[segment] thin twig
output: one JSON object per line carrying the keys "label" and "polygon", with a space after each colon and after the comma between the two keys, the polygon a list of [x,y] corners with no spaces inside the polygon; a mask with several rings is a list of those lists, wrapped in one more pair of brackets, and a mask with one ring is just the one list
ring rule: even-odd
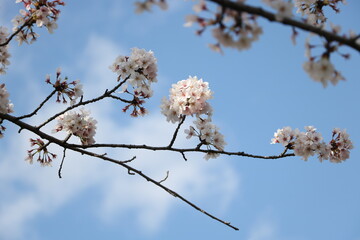
{"label": "thin twig", "polygon": [[127,81],[130,76],[130,75],[127,77],[122,81],[118,84],[112,89],[110,91],[106,89],[106,91],[100,96],[87,101],[82,101],[82,100],[78,103],[71,106],[70,106],[64,110],[54,115],[48,119],[43,123],[36,128],[40,129],[41,128],[59,116],[65,113],[70,110],[71,110],[80,106],[83,106],[92,103],[96,102],[105,98],[108,97],[119,88],[123,84]]}
{"label": "thin twig", "polygon": [[123,161],[120,162],[123,163],[125,164],[131,162],[136,159],[136,156],[133,156],[131,159]]}
{"label": "thin twig", "polygon": [[56,92],[56,90],[53,90],[50,95],[47,96],[44,101],[40,103],[40,104],[32,113],[28,114],[18,117],[18,119],[22,119],[32,117],[32,116],[37,114],[37,113],[43,106]]}
{"label": "thin twig", "polygon": [[287,152],[289,148],[287,147],[285,147],[284,151],[278,156],[284,156]]}
{"label": "thin twig", "polygon": [[295,20],[292,18],[284,17],[282,21],[276,21],[276,14],[270,12],[263,9],[259,7],[254,7],[243,3],[226,0],[206,0],[208,1],[216,3],[221,6],[234,10],[238,12],[245,12],[259,16],[269,20],[270,21],[275,21],[280,23],[298,28],[308,32],[311,32],[323,37],[328,41],[336,41],[344,45],[346,45],[360,52],[360,45],[356,43],[356,38],[349,38],[338,35],[329,31],[323,30],[322,28],[318,27],[305,23],[301,21]]}
{"label": "thin twig", "polygon": [[157,183],[159,183],[160,184],[168,179],[169,175],[169,171],[166,172],[166,177]]}
{"label": "thin twig", "polygon": [[187,159],[184,152],[181,152],[181,154],[184,160],[187,161]]}
{"label": "thin twig", "polygon": [[65,147],[63,150],[63,155],[61,163],[59,168],[58,173],[59,178],[63,178],[62,177],[61,173],[65,157],[66,149]]}
{"label": "thin twig", "polygon": [[109,95],[109,97],[123,102],[131,104],[132,102],[133,104],[133,101],[121,98],[117,96],[113,95]]}
{"label": "thin twig", "polygon": [[185,121],[186,115],[183,115],[181,118],[181,119],[174,133],[169,145],[167,146],[171,148],[173,145],[175,141],[179,130],[184,121]]}

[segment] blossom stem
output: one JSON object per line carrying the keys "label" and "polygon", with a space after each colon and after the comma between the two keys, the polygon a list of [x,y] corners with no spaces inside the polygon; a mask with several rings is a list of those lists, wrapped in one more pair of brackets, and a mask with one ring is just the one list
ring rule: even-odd
{"label": "blossom stem", "polygon": [[181,126],[184,122],[186,118],[186,115],[183,115],[181,118],[181,119],[174,133],[169,145],[167,146],[170,148],[172,147],[175,141],[179,130]]}

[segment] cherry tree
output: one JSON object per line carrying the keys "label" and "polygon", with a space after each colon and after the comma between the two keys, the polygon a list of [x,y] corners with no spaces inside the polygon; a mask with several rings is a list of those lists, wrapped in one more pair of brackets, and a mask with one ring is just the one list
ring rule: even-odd
{"label": "cherry tree", "polygon": [[[117,102],[121,107],[123,112],[131,117],[140,118],[148,114],[147,102],[154,94],[153,86],[159,81],[156,53],[134,46],[128,56],[118,56],[113,63],[109,63],[109,70],[114,73],[114,85],[95,98],[87,99],[81,82],[64,76],[61,68],[57,69],[53,77],[46,75],[43,82],[52,88],[48,96],[28,113],[16,114],[16,107],[11,102],[11,96],[3,80],[0,84],[0,135],[1,141],[6,141],[6,126],[13,124],[19,128],[19,132],[28,131],[35,135],[30,140],[29,150],[23,154],[28,163],[38,162],[41,166],[49,166],[56,162],[59,167],[58,176],[62,179],[62,167],[68,151],[78,152],[87,157],[92,157],[113,163],[127,170],[128,174],[139,176],[189,205],[191,207],[229,227],[238,230],[236,226],[204,210],[174,190],[166,186],[166,181],[169,176],[169,171],[162,180],[157,180],[131,165],[136,160],[136,156],[124,160],[108,156],[105,150],[110,148],[175,152],[185,161],[191,160],[186,156],[190,153],[201,153],[206,160],[215,159],[222,155],[260,159],[275,159],[297,157],[306,161],[314,156],[321,162],[327,160],[332,163],[340,163],[350,158],[350,151],[354,145],[345,129],[335,128],[324,137],[314,126],[305,126],[303,131],[286,126],[275,131],[271,144],[281,144],[284,150],[276,155],[263,155],[248,153],[242,150],[230,151],[226,149],[226,138],[213,120],[216,113],[208,100],[214,98],[210,83],[200,77],[194,76],[185,77],[172,85],[168,96],[163,98],[159,111],[164,115],[164,120],[174,124],[174,132],[169,138],[169,143],[164,146],[154,146],[141,143],[136,144],[116,143],[100,143],[96,142],[97,122],[91,115],[91,105],[106,99]],[[187,15],[184,25],[188,27],[197,26],[196,34],[201,35],[208,31],[212,34],[214,42],[210,43],[208,48],[223,55],[226,48],[241,51],[254,47],[256,41],[260,41],[264,30],[258,19],[266,19],[275,24],[281,24],[291,29],[291,42],[305,45],[307,59],[303,64],[303,69],[313,81],[321,83],[324,88],[330,84],[337,85],[346,78],[330,59],[336,54],[346,60],[350,58],[350,54],[341,52],[344,46],[356,53],[360,51],[360,34],[355,31],[343,33],[340,27],[330,22],[325,13],[329,10],[339,12],[346,0],[263,0],[263,7],[252,6],[250,1],[240,0],[235,1],[225,0],[192,1],[194,13]],[[13,30],[0,26],[0,71],[2,78],[6,78],[6,70],[11,67],[11,42],[30,45],[40,37],[37,33],[38,28],[46,28],[50,34],[56,32],[60,9],[66,5],[63,0],[15,0],[21,7],[20,14],[12,19]],[[27,120],[34,117],[45,104],[64,104],[64,110],[48,117],[46,121],[31,125]],[[142,2],[135,2],[135,13],[142,13],[159,6],[163,11],[169,7],[166,0],[147,0]],[[190,148],[175,148],[175,141],[181,137],[196,139],[197,144]],[[311,33],[303,44],[297,41],[299,34]],[[51,150],[56,145],[62,149],[62,156],[58,156]],[[53,132],[44,131],[44,126],[52,125]],[[67,135],[64,139],[58,137],[57,132],[63,132]],[[191,125],[184,129],[183,125],[186,120]],[[100,154],[93,149],[103,149],[104,153]]]}

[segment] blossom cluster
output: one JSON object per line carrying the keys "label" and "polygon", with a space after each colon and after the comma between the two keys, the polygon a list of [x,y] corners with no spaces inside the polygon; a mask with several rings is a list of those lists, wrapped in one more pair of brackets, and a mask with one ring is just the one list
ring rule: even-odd
{"label": "blossom cluster", "polygon": [[303,15],[301,16],[306,16],[307,23],[317,26],[323,26],[327,19],[324,14],[323,9],[323,7],[328,6],[332,8],[335,12],[339,12],[339,8],[337,6],[339,2],[344,3],[346,3],[346,0],[329,0],[325,1],[313,0],[295,0],[294,4],[297,9],[297,13],[301,13]]}
{"label": "blossom cluster", "polygon": [[[212,98],[213,93],[209,88],[208,83],[196,77],[189,76],[187,80],[182,80],[175,84],[173,84],[171,89],[169,99],[165,98],[162,99],[161,112],[167,117],[167,121],[174,123],[179,122],[187,116],[196,116],[196,120],[194,121],[195,127],[191,126],[187,129],[184,129],[188,139],[195,136],[199,138],[200,143],[198,147],[205,145],[211,150],[211,146],[213,146],[220,151],[223,151],[225,145],[224,136],[219,132],[219,128],[211,122],[211,117],[213,111],[211,105],[206,101]],[[218,157],[220,154],[210,151],[209,152],[205,155],[205,159],[214,158]],[[207,117],[203,117],[204,114]]]}
{"label": "blossom cluster", "polygon": [[13,105],[10,101],[9,98],[9,94],[6,88],[5,84],[1,84],[0,87],[0,113],[8,114],[9,113],[13,112]]}
{"label": "blossom cluster", "polygon": [[135,92],[144,96],[145,97],[152,97],[152,91],[150,86],[152,82],[157,82],[157,61],[152,51],[147,51],[143,49],[136,48],[132,48],[131,56],[118,56],[110,67],[110,69],[124,79],[128,77],[127,83],[128,83],[135,88]]}
{"label": "blossom cluster", "polygon": [[[0,87],[0,113],[7,114],[13,112],[13,105],[10,101],[9,98],[9,94],[5,86],[5,84],[1,84]],[[0,119],[0,138],[4,137],[3,136],[3,131],[5,131],[5,127],[1,125],[2,121],[1,117]]]}
{"label": "blossom cluster", "polygon": [[53,131],[54,132],[64,131],[75,136],[79,137],[83,145],[87,145],[95,143],[94,137],[96,133],[96,125],[97,121],[91,117],[89,112],[81,108],[80,112],[70,111],[65,113],[61,115],[57,118],[58,122]]}
{"label": "blossom cluster", "polygon": [[175,84],[173,84],[170,90],[170,94],[169,99],[163,97],[161,108],[163,114],[167,117],[167,121],[171,121],[173,123],[180,121],[182,115],[192,115],[196,114],[198,116],[202,114],[211,115],[212,113],[212,109],[210,105],[207,101],[212,98],[212,92],[209,88],[207,82],[203,82],[203,80],[196,77],[189,76],[189,78],[185,80],[182,80]]}
{"label": "blossom cluster", "polygon": [[276,13],[275,17],[277,21],[281,21],[285,18],[283,17],[291,17],[293,16],[292,11],[294,7],[294,5],[291,1],[277,0],[263,0],[264,3],[272,8],[277,11],[277,15]]}
{"label": "blossom cluster", "polygon": [[[339,47],[337,43],[332,43],[324,42],[323,45],[325,49],[325,52],[319,56],[312,56],[311,51],[315,46],[310,44],[308,38],[305,44],[306,54],[305,54],[308,59],[303,65],[304,70],[314,81],[319,82],[325,87],[327,86],[329,82],[335,85],[341,80],[346,80],[339,71],[335,69],[334,65],[330,62],[330,57],[332,53],[337,52],[338,47]],[[340,54],[343,58],[348,58],[349,56],[345,54]],[[335,31],[337,27],[333,26],[333,30]]]}
{"label": "blossom cluster", "polygon": [[61,68],[58,68],[56,74],[56,80],[53,84],[50,80],[50,75],[47,75],[46,78],[45,82],[52,85],[57,92],[57,102],[61,102],[61,98],[63,103],[67,103],[67,101],[65,97],[66,95],[70,100],[70,105],[74,105],[77,98],[81,97],[83,94],[82,85],[79,80],[68,82],[68,78],[66,76],[63,80],[61,77]]}
{"label": "blossom cluster", "polygon": [[[131,56],[118,56],[110,67],[112,71],[118,74],[118,80],[122,79],[126,80],[126,84],[123,85],[123,89],[122,93],[127,93],[133,96],[133,100],[122,110],[125,112],[132,106],[133,107],[133,111],[131,115],[135,117],[139,115],[141,116],[147,113],[145,108],[141,106],[145,101],[143,99],[149,98],[153,95],[153,91],[151,88],[151,84],[157,81],[157,61],[152,51],[147,51],[143,49],[136,48],[132,48]],[[132,86],[132,91],[129,91],[128,84]]]}
{"label": "blossom cluster", "polygon": [[222,51],[221,46],[234,48],[238,50],[242,50],[249,49],[254,41],[257,41],[262,33],[262,28],[256,23],[257,16],[243,12],[240,13],[229,9],[217,9],[215,14],[209,10],[205,1],[201,0],[192,9],[198,14],[202,12],[208,12],[214,15],[210,18],[201,17],[197,15],[190,15],[186,16],[186,21],[184,26],[189,27],[196,23],[201,27],[197,32],[199,35],[203,33],[208,26],[213,26],[212,33],[213,37],[217,40],[217,43],[208,45],[213,50],[221,53]]}
{"label": "blossom cluster", "polygon": [[272,144],[279,143],[288,149],[293,149],[295,156],[301,156],[305,161],[311,156],[317,154],[319,161],[328,160],[334,163],[339,163],[346,160],[350,157],[350,151],[353,147],[352,141],[350,140],[349,136],[345,130],[341,130],[337,128],[333,129],[332,134],[332,140],[328,144],[324,142],[321,134],[312,126],[305,127],[306,132],[301,132],[297,129],[293,129],[290,127],[286,127],[279,129],[275,132],[274,137],[271,142]]}
{"label": "blossom cluster", "polygon": [[51,162],[58,156],[48,151],[47,146],[49,144],[45,144],[41,139],[37,138],[38,139],[30,139],[31,147],[37,146],[36,147],[30,150],[28,150],[28,154],[25,160],[32,164],[35,155],[38,155],[37,161],[43,166],[51,166]]}
{"label": "blossom cluster", "polygon": [[151,9],[153,6],[157,6],[161,8],[162,10],[166,10],[168,8],[168,4],[167,4],[166,0],[157,0],[159,1],[153,0],[146,0],[142,2],[138,1],[135,2],[135,8],[136,6],[135,12],[139,14],[144,12],[147,11],[151,11]]}
{"label": "blossom cluster", "polygon": [[21,29],[17,35],[17,41],[21,44],[24,42],[31,43],[37,39],[38,35],[33,31],[32,27],[35,23],[37,27],[46,27],[49,33],[53,33],[53,30],[57,28],[57,24],[56,22],[59,16],[60,10],[56,7],[66,5],[63,1],[59,0],[55,0],[51,1],[47,0],[42,0],[38,1],[34,0],[16,0],[16,3],[23,3],[25,8],[20,10],[20,15],[18,15],[12,20],[13,24],[13,31],[15,32]]}
{"label": "blossom cluster", "polygon": [[314,81],[321,82],[324,87],[328,86],[328,82],[330,82],[334,85],[336,85],[339,81],[340,80],[344,80],[344,78],[339,71],[336,70],[333,65],[330,61],[328,57],[324,56],[319,59],[319,60],[315,61],[311,58],[310,60],[305,62],[303,66],[304,69]]}
{"label": "blossom cluster", "polygon": [[[7,45],[3,46],[0,46],[0,74],[5,74],[6,72],[6,65],[7,67],[10,63],[9,59],[10,57],[10,55],[8,51],[9,46]],[[5,43],[7,40],[8,35],[8,31],[6,27],[0,26],[0,44],[3,43]]]}
{"label": "blossom cluster", "polygon": [[[210,146],[214,146],[217,150],[222,151],[223,151],[226,144],[224,137],[219,131],[219,129],[216,125],[212,123],[210,118],[204,119],[198,117],[196,121],[194,121],[194,123],[196,127],[196,129],[192,126],[189,127],[189,129],[185,129],[185,133],[186,133],[188,139],[195,136],[199,138],[201,145],[205,145],[208,146],[208,149],[211,150]],[[206,159],[215,158],[219,156],[221,154],[217,153],[211,151],[206,153],[207,154],[203,157]]]}

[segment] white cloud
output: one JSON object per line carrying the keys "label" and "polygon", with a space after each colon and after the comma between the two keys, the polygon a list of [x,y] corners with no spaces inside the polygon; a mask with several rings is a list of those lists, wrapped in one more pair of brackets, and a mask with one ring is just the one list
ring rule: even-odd
{"label": "white cloud", "polygon": [[[1,147],[2,157],[0,164],[0,222],[0,238],[13,239],[21,239],[31,230],[31,220],[48,214],[56,218],[56,214],[65,205],[72,205],[71,200],[75,197],[81,197],[85,190],[95,186],[101,194],[99,197],[100,205],[98,214],[104,222],[109,222],[113,219],[121,217],[124,213],[131,212],[137,222],[145,232],[157,232],[168,216],[169,210],[173,208],[179,200],[174,198],[167,193],[137,176],[129,176],[125,170],[118,166],[98,160],[68,152],[63,171],[63,179],[59,180],[57,176],[57,167],[61,157],[61,151],[57,152],[60,156],[53,168],[47,168],[39,167],[37,163],[33,165],[29,165],[23,161],[26,151],[29,147],[28,138],[33,135],[24,132],[20,135],[12,135],[8,131],[3,141],[9,141],[7,149]],[[158,180],[164,178],[168,169],[170,173],[169,178],[164,184],[172,188],[177,192],[201,204],[210,205],[215,212],[224,212],[238,188],[238,177],[229,164],[218,159],[206,162],[201,154],[189,154],[189,161],[185,162],[179,153],[140,151],[133,152],[125,149],[108,149],[108,155],[120,160],[126,160],[136,155],[137,159],[129,164]],[[110,101],[105,101],[101,104],[94,105],[91,109],[94,116],[99,122],[96,138],[97,142],[124,142],[140,144],[163,145],[169,142],[172,132],[176,126],[165,122],[165,118],[158,113],[154,113],[142,119],[137,119],[126,125],[114,117],[113,111],[122,109],[118,107],[114,110]],[[109,40],[93,34],[85,48],[84,55],[80,65],[72,67],[86,71],[86,84],[91,87],[86,89],[86,96],[94,96],[114,84],[114,77],[107,67],[122,50]],[[35,119],[44,119],[47,114],[55,111],[51,108],[45,108]],[[189,143],[182,137],[175,143],[181,147]],[[129,118],[126,114],[118,118]],[[209,198],[214,200],[213,206]]]}
{"label": "white cloud", "polygon": [[270,216],[268,212],[267,212],[261,216],[254,225],[250,231],[249,235],[248,240],[266,240],[279,239],[277,235],[277,226],[276,226],[274,218]]}

